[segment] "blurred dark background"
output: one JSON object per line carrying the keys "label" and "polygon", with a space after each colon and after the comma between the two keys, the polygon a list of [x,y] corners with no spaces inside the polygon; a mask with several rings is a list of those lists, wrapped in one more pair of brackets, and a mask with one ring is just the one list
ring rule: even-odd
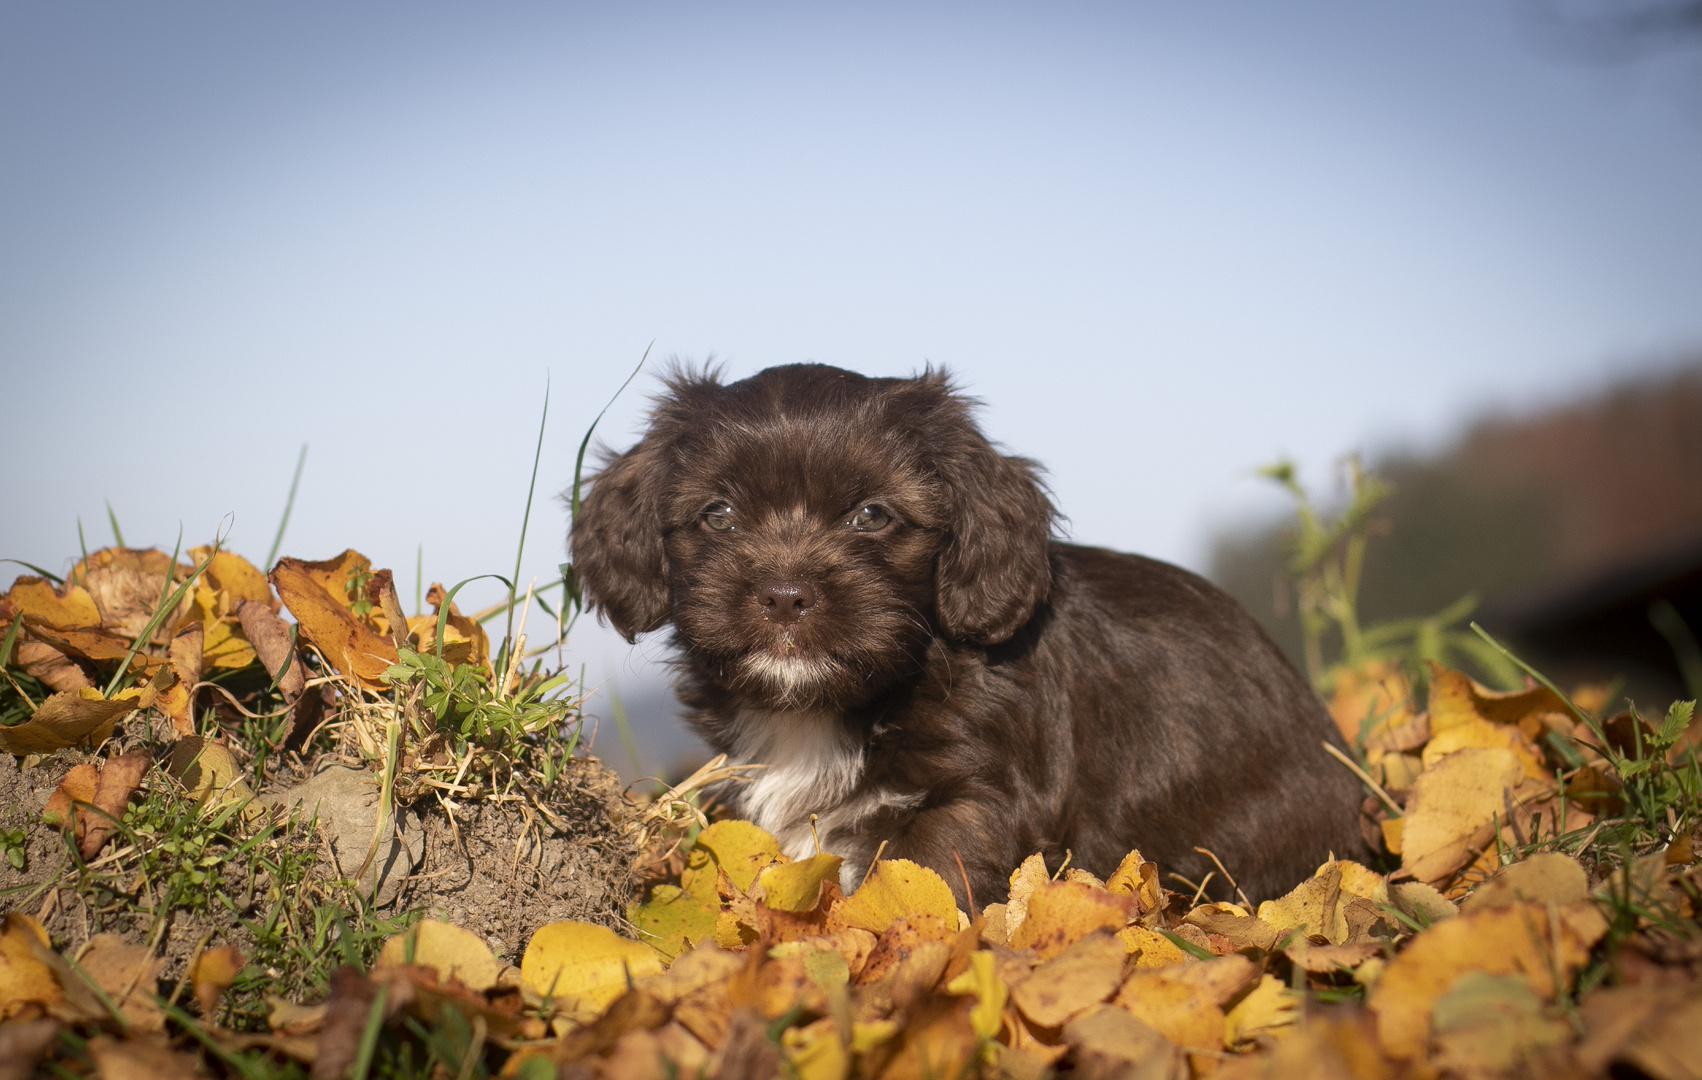
{"label": "blurred dark background", "polygon": [[[1376,514],[1362,581],[1360,610],[1363,623],[1434,614],[1467,593],[1478,596],[1477,620],[1562,684],[1625,679],[1624,693],[1650,708],[1697,693],[1693,631],[1702,626],[1702,364],[1702,359],[1663,373],[1642,375],[1586,396],[1521,414],[1486,415],[1446,448],[1431,453],[1389,452],[1367,463],[1395,488]],[[1285,571],[1291,525],[1275,520],[1222,532],[1213,547],[1210,575],[1254,612],[1298,664],[1302,637]]]}

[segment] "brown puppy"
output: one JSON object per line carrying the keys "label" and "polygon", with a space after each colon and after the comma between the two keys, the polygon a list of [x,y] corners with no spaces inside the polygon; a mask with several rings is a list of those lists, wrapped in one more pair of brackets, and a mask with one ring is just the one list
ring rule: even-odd
{"label": "brown puppy", "polygon": [[963,859],[978,904],[1005,899],[1010,870],[1035,851],[1106,876],[1131,847],[1198,882],[1211,867],[1194,847],[1213,849],[1254,900],[1282,893],[1331,855],[1360,854],[1358,782],[1319,745],[1338,738],[1318,699],[1247,613],[1204,579],[1162,562],[1052,540],[1054,510],[1030,462],[996,453],[942,373],[875,379],[823,365],[791,365],[724,386],[711,374],[674,373],[642,440],[596,475],[571,536],[587,600],[628,639],[673,623],[681,698],[712,748],[767,768],[724,793],[735,811],[771,831],[794,857],[813,852],[809,817],[815,813],[822,849],[847,856],[842,878],[849,892],[879,847],[937,870],[964,899],[953,852]]}

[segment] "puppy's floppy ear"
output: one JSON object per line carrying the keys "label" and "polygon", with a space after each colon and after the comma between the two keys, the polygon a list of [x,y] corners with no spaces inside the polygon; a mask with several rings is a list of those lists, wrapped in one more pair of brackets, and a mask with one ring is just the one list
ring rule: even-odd
{"label": "puppy's floppy ear", "polygon": [[667,559],[664,544],[662,510],[665,451],[653,434],[629,451],[611,459],[594,477],[573,523],[571,541],[573,563],[590,607],[601,612],[627,641],[663,625],[671,614]]}
{"label": "puppy's floppy ear", "polygon": [[929,426],[937,437],[932,450],[954,510],[946,528],[950,534],[936,564],[937,612],[942,628],[951,636],[987,645],[1005,641],[1028,620],[1050,591],[1049,542],[1055,511],[1037,477],[1037,466],[1025,459],[1000,455],[972,423],[965,398],[950,394],[943,376],[930,373],[920,381],[933,381],[947,396]]}

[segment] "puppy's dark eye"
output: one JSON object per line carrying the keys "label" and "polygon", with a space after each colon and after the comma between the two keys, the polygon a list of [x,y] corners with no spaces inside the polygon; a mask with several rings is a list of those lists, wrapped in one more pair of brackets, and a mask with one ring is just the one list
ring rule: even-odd
{"label": "puppy's dark eye", "polygon": [[848,524],[858,531],[869,532],[877,532],[887,527],[892,521],[891,515],[882,507],[871,504],[858,509],[848,520]]}
{"label": "puppy's dark eye", "polygon": [[734,530],[735,526],[732,507],[724,502],[716,502],[710,504],[701,514],[701,519],[705,527],[713,531],[725,532]]}

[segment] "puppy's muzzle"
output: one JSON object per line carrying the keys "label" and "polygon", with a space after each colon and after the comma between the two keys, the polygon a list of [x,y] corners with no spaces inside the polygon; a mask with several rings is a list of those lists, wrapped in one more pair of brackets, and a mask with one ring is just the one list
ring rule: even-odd
{"label": "puppy's muzzle", "polygon": [[797,622],[817,601],[816,590],[807,582],[795,579],[774,579],[766,582],[759,588],[757,598],[766,620],[779,624],[789,624]]}

